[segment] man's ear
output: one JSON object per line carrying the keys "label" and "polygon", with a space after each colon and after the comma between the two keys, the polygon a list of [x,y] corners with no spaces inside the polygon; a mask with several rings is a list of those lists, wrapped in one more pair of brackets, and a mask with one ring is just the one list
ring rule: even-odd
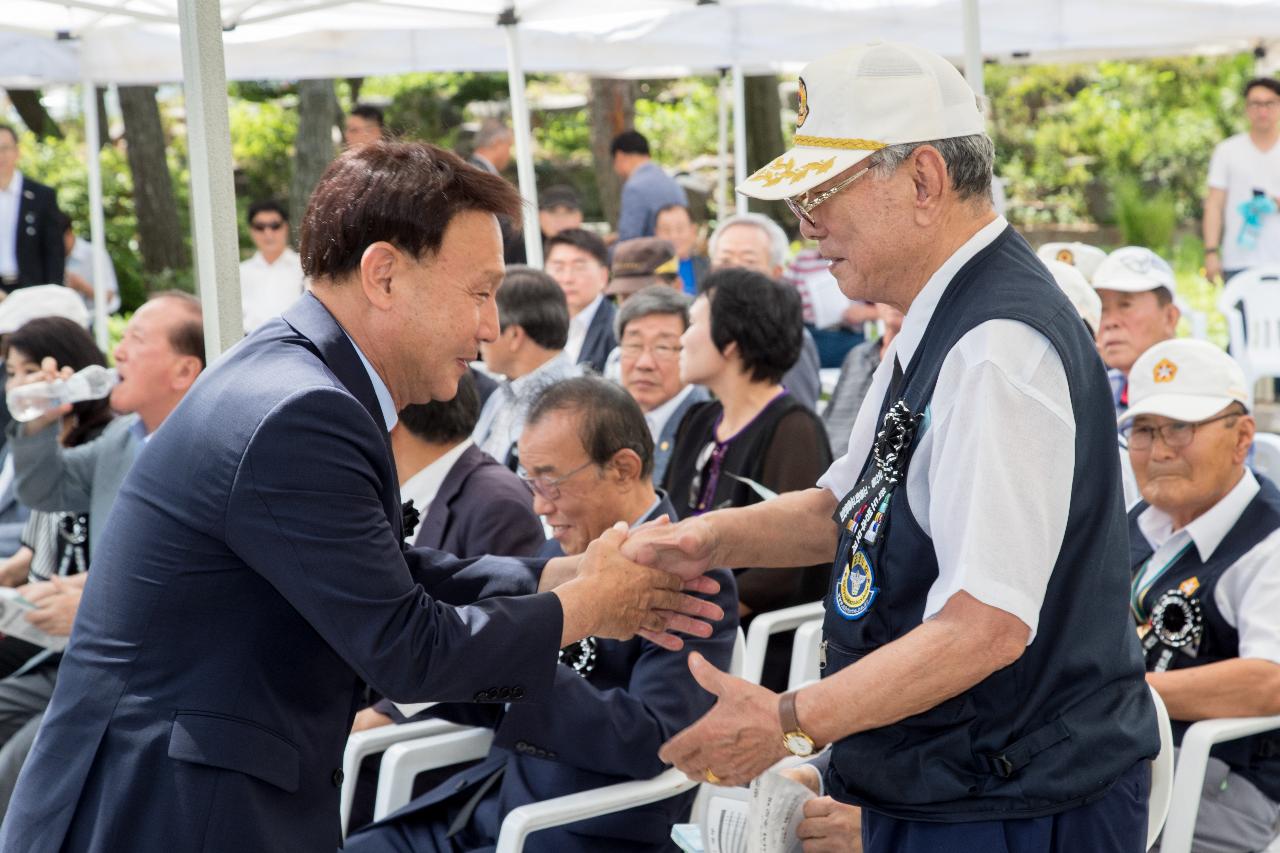
{"label": "man's ear", "polygon": [[610,467],[614,470],[617,477],[620,481],[628,482],[640,479],[643,466],[642,460],[636,451],[629,448],[623,448],[615,453],[610,461]]}
{"label": "man's ear", "polygon": [[915,192],[916,219],[922,224],[932,224],[938,217],[943,193],[950,183],[946,164],[939,152],[931,146],[925,145],[917,149],[910,158],[909,166]]}
{"label": "man's ear", "polygon": [[380,309],[388,311],[391,307],[391,297],[392,281],[397,270],[407,259],[402,251],[387,241],[378,241],[367,247],[360,258],[359,283],[364,294],[371,304]]}
{"label": "man's ear", "polygon": [[174,390],[185,393],[197,379],[202,371],[203,365],[201,360],[195,356],[186,355],[177,359],[173,368],[171,376]]}
{"label": "man's ear", "polygon": [[1256,421],[1251,415],[1243,415],[1240,420],[1236,446],[1233,451],[1233,463],[1238,464],[1245,464],[1256,433]]}

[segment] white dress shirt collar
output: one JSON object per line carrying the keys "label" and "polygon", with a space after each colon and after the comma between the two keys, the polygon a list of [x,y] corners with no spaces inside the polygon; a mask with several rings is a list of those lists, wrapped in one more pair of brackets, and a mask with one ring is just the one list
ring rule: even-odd
{"label": "white dress shirt collar", "polygon": [[353,339],[348,334],[347,336],[367,372],[374,390],[383,418],[388,433],[398,424],[398,414],[391,393],[385,383]]}
{"label": "white dress shirt collar", "polygon": [[644,414],[645,421],[649,427],[655,442],[657,442],[666,424],[678,408],[693,390],[694,385],[687,383],[674,397]]}
{"label": "white dress shirt collar", "polygon": [[924,335],[935,310],[953,279],[963,266],[979,252],[993,242],[1008,226],[1007,219],[998,215],[994,220],[975,234],[952,254],[933,274],[913,301],[903,320],[901,329],[885,354],[885,361],[891,364],[890,352],[896,355],[904,371],[909,367],[910,362]]}
{"label": "white dress shirt collar", "polygon": [[419,513],[424,517],[438,493],[444,481],[458,460],[474,442],[468,438],[433,462],[423,468],[407,480],[401,488],[401,497],[405,500],[412,500]]}
{"label": "white dress shirt collar", "polygon": [[1179,532],[1185,532],[1195,544],[1202,562],[1208,560],[1237,522],[1249,504],[1260,490],[1260,485],[1251,471],[1246,467],[1240,481],[1215,505],[1178,531],[1173,530],[1173,522],[1169,514],[1153,506],[1149,506],[1138,516],[1138,527],[1153,549],[1157,550]]}

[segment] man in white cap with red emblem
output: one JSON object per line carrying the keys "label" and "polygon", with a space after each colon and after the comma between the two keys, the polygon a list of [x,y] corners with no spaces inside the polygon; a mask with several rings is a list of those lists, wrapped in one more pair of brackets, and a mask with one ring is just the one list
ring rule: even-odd
{"label": "man in white cap with red emblem", "polygon": [[891,304],[906,314],[901,331],[888,348],[853,427],[847,453],[810,490],[635,533],[625,547],[638,558],[691,576],[711,566],[797,566],[834,558],[825,616],[822,681],[779,696],[689,657],[695,678],[719,700],[706,717],[665,744],[660,756],[698,779],[738,786],[790,754],[809,755],[831,743],[821,762],[821,787],[837,801],[863,806],[862,841],[868,853],[1072,851],[1135,853],[1144,849],[1150,764],[1159,747],[1154,710],[1125,601],[1129,572],[1114,415],[1105,370],[1078,313],[1027,244],[991,206],[993,148],[974,94],[953,66],[934,53],[900,44],[874,44],[836,52],[805,67],[794,147],[738,187],[753,198],[785,199],[825,257],[847,298]]}
{"label": "man in white cap with red emblem", "polygon": [[[1212,718],[1280,715],[1280,492],[1272,482],[1253,474],[1245,464],[1255,433],[1244,373],[1232,358],[1208,342],[1182,339],[1157,343],[1136,360],[1130,373],[1131,406],[1120,418],[1143,501],[1130,512],[1131,612],[1144,649],[1150,685],[1159,692],[1168,709],[1178,745],[1191,721]],[[1195,824],[1192,850],[1237,853],[1266,849],[1276,837],[1280,818],[1280,734],[1265,733],[1216,746],[1209,758]]]}

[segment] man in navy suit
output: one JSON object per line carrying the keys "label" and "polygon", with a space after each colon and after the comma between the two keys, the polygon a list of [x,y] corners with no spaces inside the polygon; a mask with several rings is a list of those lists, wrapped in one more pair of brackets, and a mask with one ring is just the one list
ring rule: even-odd
{"label": "man in navy suit", "polygon": [[[437,706],[428,713],[495,729],[494,743],[486,759],[451,778],[387,818],[348,838],[347,849],[359,853],[446,853],[493,849],[504,815],[522,805],[623,781],[651,777],[664,770],[656,752],[664,739],[708,710],[710,696],[699,688],[687,669],[687,653],[672,653],[642,639],[616,641],[591,637],[562,649],[551,698],[541,705],[514,704],[505,710],[490,706]],[[652,439],[638,405],[621,388],[599,377],[578,377],[551,386],[536,400],[520,442],[520,455],[538,509],[555,531],[542,553],[547,557],[582,553],[589,543],[619,521],[633,525],[663,516],[676,517],[669,501],[651,485]],[[671,851],[670,826],[684,818],[694,795],[690,792],[659,803],[534,833],[524,844],[528,853],[591,853],[595,851]],[[686,644],[726,666],[731,658],[738,623],[730,616],[718,623],[712,637]],[[733,612],[733,578],[728,572],[716,571],[721,588],[714,600],[729,613]]]}
{"label": "man in navy suit", "polygon": [[569,334],[564,349],[579,364],[590,366],[597,374],[603,374],[608,356],[617,344],[613,329],[615,306],[604,292],[610,275],[608,251],[603,241],[598,235],[580,228],[564,230],[547,240],[544,269],[561,287],[565,294],[570,316]]}
{"label": "man in navy suit", "polygon": [[18,287],[46,284],[62,284],[66,257],[62,236],[61,218],[54,190],[23,175],[17,168],[19,153],[17,134],[12,127],[0,123],[0,289],[7,293]]}
{"label": "man in navy suit", "polygon": [[[513,188],[433,146],[420,143],[377,143],[351,148],[331,164],[312,197],[302,230],[302,256],[315,290],[234,348],[207,371],[138,455],[106,525],[46,718],[23,771],[0,837],[2,851],[263,851],[331,849],[337,842],[341,755],[355,710],[368,702],[370,689],[399,701],[539,702],[549,699],[556,675],[554,650],[592,634],[627,639],[640,629],[676,646],[664,628],[710,633],[694,616],[719,617],[717,607],[673,589],[679,581],[619,558],[622,533],[611,531],[579,560],[552,561],[543,568],[539,594],[529,566],[503,557],[464,562],[430,550],[404,550],[398,482],[387,433],[404,405],[451,397],[481,342],[497,334],[494,295],[503,271],[497,214],[515,214],[519,201]],[[667,620],[658,609],[683,612]]]}
{"label": "man in navy suit", "polygon": [[477,447],[470,438],[481,410],[472,374],[461,377],[455,399],[408,406],[400,412],[398,425],[391,433],[392,446],[401,480],[401,495],[406,500],[413,500],[421,518],[415,531],[405,530],[406,540],[415,546],[431,548],[465,558],[490,554],[506,556],[534,556],[544,541],[544,530],[533,509],[530,491],[514,473]]}

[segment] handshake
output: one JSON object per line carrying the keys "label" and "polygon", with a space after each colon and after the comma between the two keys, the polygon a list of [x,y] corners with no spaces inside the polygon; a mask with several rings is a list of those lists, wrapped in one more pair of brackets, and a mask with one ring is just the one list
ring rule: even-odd
{"label": "handshake", "polygon": [[713,564],[717,548],[711,526],[705,520],[695,518],[674,524],[662,519],[629,531],[622,522],[598,537],[581,556],[550,561],[543,573],[541,590],[551,590],[560,598],[564,615],[561,647],[588,636],[623,640],[639,635],[667,649],[677,651],[684,645],[676,632],[704,638],[712,633],[711,623],[724,618],[721,608],[693,593],[714,594],[720,585],[703,575]]}

